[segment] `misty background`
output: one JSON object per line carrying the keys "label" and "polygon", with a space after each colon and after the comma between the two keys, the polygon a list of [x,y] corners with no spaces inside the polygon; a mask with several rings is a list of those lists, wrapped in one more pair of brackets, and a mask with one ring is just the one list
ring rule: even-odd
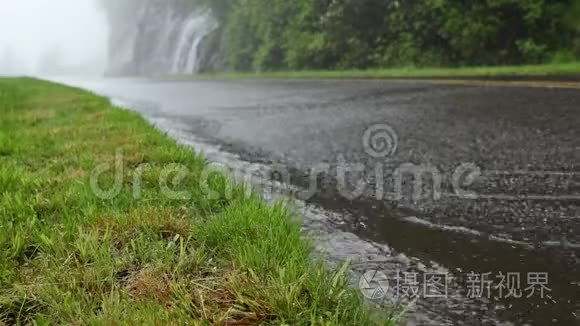
{"label": "misty background", "polygon": [[277,0],[0,0],[0,74],[41,75],[106,74],[110,76],[137,76],[178,75],[212,71],[241,71],[250,72],[273,71],[378,69],[418,67],[460,67],[551,64],[566,64],[580,61],[580,0],[476,1],[451,0],[408,2],[389,0],[284,1]]}
{"label": "misty background", "polygon": [[100,74],[104,72],[107,60],[107,46],[108,24],[105,16],[95,0],[0,0],[0,75],[84,74]]}

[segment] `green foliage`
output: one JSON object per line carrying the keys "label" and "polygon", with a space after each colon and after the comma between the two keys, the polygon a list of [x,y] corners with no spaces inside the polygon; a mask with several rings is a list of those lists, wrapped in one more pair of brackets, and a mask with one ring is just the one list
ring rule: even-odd
{"label": "green foliage", "polygon": [[294,1],[272,0],[204,0],[222,21],[222,36],[225,49],[225,62],[230,70],[261,71],[291,69],[360,69],[405,66],[442,66],[527,64],[549,61],[557,51],[577,51],[580,47],[579,34],[580,0],[492,0],[474,1],[452,0],[298,0]]}
{"label": "green foliage", "polygon": [[557,52],[552,56],[551,61],[554,64],[564,64],[578,62],[580,58],[580,54],[573,52],[575,51],[567,50],[562,50]]}

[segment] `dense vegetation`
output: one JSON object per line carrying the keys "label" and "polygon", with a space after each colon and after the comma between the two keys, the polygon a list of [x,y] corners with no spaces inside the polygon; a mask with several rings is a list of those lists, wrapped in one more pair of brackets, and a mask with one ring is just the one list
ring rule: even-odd
{"label": "dense vegetation", "polygon": [[222,27],[212,38],[220,40],[221,46],[226,67],[233,70],[248,71],[303,69],[350,69],[413,66],[449,66],[527,64],[574,61],[580,52],[580,0],[488,0],[476,1],[454,0],[249,0],[195,0],[205,2],[222,22]]}
{"label": "dense vegetation", "polygon": [[[269,206],[237,186],[228,187],[229,181],[218,173],[205,184],[214,192],[210,197],[200,181],[200,175],[207,165],[204,159],[157,131],[136,114],[112,107],[108,100],[80,90],[29,79],[0,80],[0,324],[15,325],[141,325],[171,324],[220,325],[280,324],[361,325],[373,324],[355,289],[349,289],[346,266],[333,273],[312,261],[309,244],[301,237],[300,226],[281,205]],[[103,187],[120,181],[117,196],[98,197],[90,183],[92,171],[104,163],[115,165],[116,169],[104,169],[98,181]],[[170,177],[165,189],[160,182],[176,163],[187,169],[186,175]],[[121,148],[124,159],[117,164],[116,153]],[[174,191],[185,192],[186,196],[167,196]],[[135,182],[138,174],[142,182]]]}

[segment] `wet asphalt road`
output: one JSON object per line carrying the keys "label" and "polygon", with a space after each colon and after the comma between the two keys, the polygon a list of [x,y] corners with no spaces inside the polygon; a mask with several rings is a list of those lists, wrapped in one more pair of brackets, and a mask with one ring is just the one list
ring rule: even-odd
{"label": "wet asphalt road", "polygon": [[[499,318],[517,323],[550,324],[577,324],[580,320],[574,315],[580,313],[580,273],[580,90],[514,87],[492,87],[370,81],[187,81],[102,80],[68,82],[129,103],[146,116],[173,120],[188,132],[237,154],[246,160],[272,165],[279,164],[290,172],[293,183],[307,188],[311,183],[312,168],[328,162],[330,169],[317,177],[317,192],[307,199],[331,210],[348,211],[351,219],[340,224],[342,228],[363,238],[387,244],[399,251],[426,261],[434,261],[453,271],[500,272],[549,272],[552,292],[551,300],[499,300],[498,304],[509,307],[501,312]],[[404,176],[401,197],[396,197],[396,170],[410,166],[429,168],[430,174],[425,174],[422,197],[413,199],[413,179]],[[347,173],[345,189],[336,178],[337,172],[351,165],[360,167],[357,173]],[[372,132],[389,125],[387,143]],[[357,185],[361,185],[361,196],[352,195]],[[441,178],[440,192],[437,188],[437,177]]]}

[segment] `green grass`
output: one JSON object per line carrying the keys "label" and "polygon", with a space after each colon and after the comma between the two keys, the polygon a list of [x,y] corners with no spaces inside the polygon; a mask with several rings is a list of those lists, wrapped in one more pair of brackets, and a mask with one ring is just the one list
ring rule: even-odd
{"label": "green grass", "polygon": [[229,72],[221,73],[209,73],[192,76],[179,76],[182,78],[219,78],[232,79],[255,78],[273,78],[322,79],[327,78],[331,79],[338,78],[369,78],[373,79],[390,78],[471,78],[478,77],[482,78],[497,77],[543,77],[550,76],[554,77],[563,76],[580,76],[580,63],[567,63],[563,64],[553,64],[518,66],[476,67],[450,68],[404,68],[382,69],[356,70],[339,70],[331,71],[327,70],[313,71],[284,71],[272,72],[250,73]]}
{"label": "green grass", "polygon": [[[396,320],[376,319],[364,305],[358,291],[349,287],[347,266],[333,272],[312,260],[310,243],[302,237],[298,218],[290,214],[284,205],[268,205],[222,176],[212,174],[206,185],[220,196],[208,196],[200,180],[207,161],[154,129],[137,114],[113,107],[108,100],[80,90],[33,79],[0,79],[0,324],[112,324],[116,325],[153,324],[310,324],[343,325],[394,324]],[[104,163],[114,164],[116,151],[123,150],[121,186],[118,193],[108,199],[97,196],[90,182],[96,167]],[[188,170],[187,175],[168,185],[174,190],[186,191],[187,199],[170,198],[158,182],[169,164],[179,164]],[[114,184],[114,170],[108,170],[96,180],[102,187]],[[140,194],[135,194],[136,175],[142,175]],[[148,168],[137,172],[146,163]]]}

